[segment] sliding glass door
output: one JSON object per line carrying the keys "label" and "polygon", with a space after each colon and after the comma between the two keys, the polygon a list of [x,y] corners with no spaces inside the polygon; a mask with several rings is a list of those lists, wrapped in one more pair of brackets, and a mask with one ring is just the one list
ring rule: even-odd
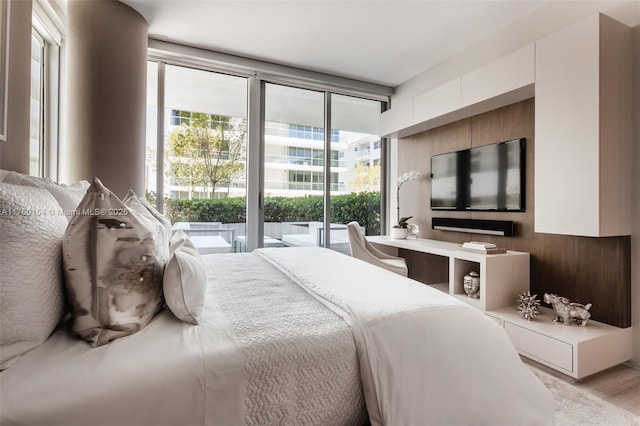
{"label": "sliding glass door", "polygon": [[[190,235],[203,253],[216,253],[241,251],[246,234],[246,144],[247,122],[247,78],[169,65],[150,63],[149,72],[157,71],[156,75],[149,79],[150,93],[154,93],[161,102],[150,103],[148,112],[149,122],[154,124],[162,136],[154,142],[154,138],[159,132],[148,132],[147,157],[147,196],[152,200],[162,196],[162,202],[158,203],[177,229],[182,229]],[[158,114],[158,103],[162,104],[162,114]],[[155,179],[160,172],[162,179]]]}
{"label": "sliding glass door", "polygon": [[264,160],[264,246],[323,246],[322,240],[324,177],[324,105],[325,93],[267,83],[265,89]]}
{"label": "sliding glass door", "polygon": [[[331,121],[332,146],[336,147],[337,156],[331,159],[331,173],[337,176],[336,183],[330,186],[330,215],[332,223],[345,224],[356,220],[366,235],[381,235],[381,196],[382,154],[381,140],[378,134],[378,123],[381,106],[380,102],[341,95],[331,94]],[[331,248],[343,252],[348,249],[346,230],[339,225],[332,225],[331,234]]]}
{"label": "sliding glass door", "polygon": [[[368,235],[379,235],[381,219],[381,173],[383,159],[377,125],[381,102],[268,82],[254,78],[248,78],[149,61],[148,80],[146,195],[171,219],[176,229],[186,229],[206,246],[201,252],[243,252],[257,247],[322,246],[349,253],[346,223],[356,220]],[[246,111],[251,104],[251,115]]]}

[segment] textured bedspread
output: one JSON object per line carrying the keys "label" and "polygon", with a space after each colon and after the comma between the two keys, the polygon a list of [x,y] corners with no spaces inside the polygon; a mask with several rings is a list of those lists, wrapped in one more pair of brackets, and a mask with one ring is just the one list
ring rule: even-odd
{"label": "textured bedspread", "polygon": [[204,257],[208,272],[208,280],[212,285],[213,293],[233,327],[238,343],[245,358],[245,421],[247,425],[363,425],[367,419],[354,340],[350,327],[338,316],[326,308],[264,259],[250,254],[224,254]]}

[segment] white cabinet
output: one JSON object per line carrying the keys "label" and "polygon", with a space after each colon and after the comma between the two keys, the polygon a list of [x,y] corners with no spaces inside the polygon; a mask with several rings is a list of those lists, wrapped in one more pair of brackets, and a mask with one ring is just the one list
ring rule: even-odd
{"label": "white cabinet", "polygon": [[530,44],[483,66],[461,76],[461,105],[466,106],[477,104],[502,95],[522,89],[534,84],[534,68],[535,52],[534,45]]}
{"label": "white cabinet", "polygon": [[427,92],[421,94],[413,98],[413,111],[412,122],[418,123],[436,119],[460,108],[461,106],[461,79],[458,77]]}
{"label": "white cabinet", "polygon": [[380,114],[380,136],[404,137],[460,120],[533,97],[535,46],[530,44],[485,65],[423,92],[398,101],[393,100],[390,109]]}
{"label": "white cabinet", "polygon": [[412,99],[398,102],[393,102],[391,109],[390,109],[380,114],[380,135],[388,135],[393,133],[400,129],[406,128],[413,124],[412,120],[413,108],[413,103]]}
{"label": "white cabinet", "polygon": [[[530,257],[528,253],[509,251],[503,254],[485,255],[456,250],[450,253],[449,288],[449,294],[483,311],[487,311],[513,305],[518,295],[529,290]],[[480,275],[480,295],[478,299],[469,298],[464,291],[463,284],[465,275],[472,271],[477,271]]]}
{"label": "white cabinet", "polygon": [[565,326],[560,323],[552,321],[553,311],[547,308],[541,308],[541,313],[536,319],[528,321],[521,318],[515,307],[510,307],[492,311],[488,314],[495,319],[500,320],[513,344],[522,355],[546,365],[572,377],[580,379],[631,359],[632,354],[631,341],[631,328],[624,329],[590,320],[586,326]]}
{"label": "white cabinet", "polygon": [[[448,282],[434,285],[437,288],[482,311],[486,311],[514,305],[518,295],[529,290],[530,262],[530,255],[527,253],[511,251],[501,254],[488,255],[459,250],[460,244],[434,240],[422,239],[393,239],[387,236],[367,237],[370,242],[388,247],[405,249],[448,258]],[[477,299],[468,297],[464,291],[463,284],[464,276],[473,270],[480,274],[480,295]]]}
{"label": "white cabinet", "polygon": [[629,235],[631,231],[631,171],[632,57],[631,32],[628,27],[603,15],[598,14],[563,29],[536,42],[535,80],[535,232],[598,237],[603,236]]}

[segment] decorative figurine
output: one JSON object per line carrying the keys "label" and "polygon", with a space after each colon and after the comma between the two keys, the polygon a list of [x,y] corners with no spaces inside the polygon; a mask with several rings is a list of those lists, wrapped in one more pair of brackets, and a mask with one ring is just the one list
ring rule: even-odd
{"label": "decorative figurine", "polygon": [[480,286],[480,282],[479,273],[475,271],[471,271],[469,274],[464,276],[463,282],[463,286],[464,290],[468,297],[477,299],[481,296],[479,294]]}
{"label": "decorative figurine", "polygon": [[592,305],[591,303],[584,305],[577,303],[570,303],[569,299],[552,294],[545,293],[543,297],[544,302],[551,304],[555,312],[554,322],[562,321],[564,325],[570,325],[572,321],[581,326],[585,326],[590,317],[590,313],[588,311]]}
{"label": "decorative figurine", "polygon": [[522,317],[527,320],[535,319],[539,313],[540,302],[537,298],[537,295],[531,295],[529,291],[518,296],[518,309],[521,316]]}
{"label": "decorative figurine", "polygon": [[419,230],[419,226],[416,224],[408,224],[407,227],[408,236],[406,237],[408,238],[412,236],[416,239],[418,239]]}

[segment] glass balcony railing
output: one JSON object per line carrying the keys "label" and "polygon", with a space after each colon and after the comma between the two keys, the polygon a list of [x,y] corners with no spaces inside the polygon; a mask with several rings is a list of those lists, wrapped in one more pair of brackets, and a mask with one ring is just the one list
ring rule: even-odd
{"label": "glass balcony railing", "polygon": [[[293,165],[314,166],[324,166],[324,159],[320,158],[308,157],[304,157],[284,155],[266,154],[265,157],[265,163],[289,164]],[[331,160],[331,168],[347,168],[347,163],[343,160]]]}
{"label": "glass balcony railing", "polygon": [[[323,129],[302,126],[270,124],[268,121],[265,125],[265,135],[272,136],[276,136],[310,140],[317,140],[321,141],[324,140],[324,133]],[[339,142],[339,130],[333,130],[331,136],[331,142]]]}
{"label": "glass balcony railing", "polygon": [[[288,190],[311,191],[322,191],[324,187],[324,184],[320,182],[295,182],[273,181],[265,181],[265,190]],[[336,183],[331,185],[331,191],[342,192],[347,191],[346,185]]]}

